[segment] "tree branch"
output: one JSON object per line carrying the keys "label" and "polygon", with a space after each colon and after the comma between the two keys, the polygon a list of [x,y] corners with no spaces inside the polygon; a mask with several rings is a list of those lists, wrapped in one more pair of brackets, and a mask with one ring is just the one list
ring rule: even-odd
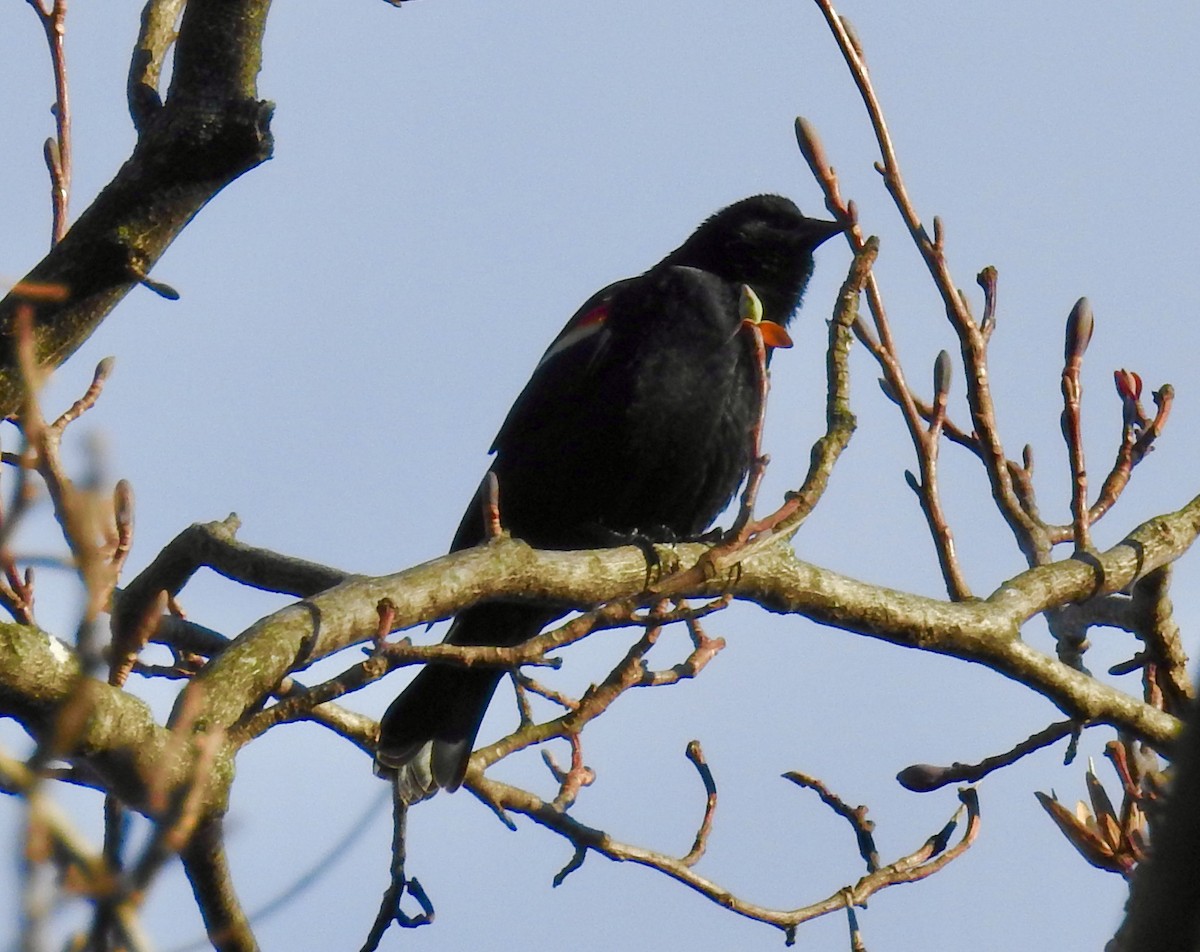
{"label": "tree branch", "polygon": [[978,830],[978,804],[973,789],[960,793],[969,818],[961,841],[947,849],[949,837],[957,823],[957,817],[916,851],[892,863],[869,872],[857,882],[834,893],[827,898],[795,909],[772,909],[742,899],[717,883],[695,872],[687,862],[688,856],[681,859],[616,840],[606,832],[588,826],[531,793],[470,771],[466,783],[473,792],[498,810],[521,814],[565,838],[577,848],[570,865],[556,878],[556,885],[567,874],[579,868],[589,850],[618,862],[631,862],[662,873],[727,909],[747,918],[774,926],[786,932],[791,945],[795,928],[800,924],[852,905],[862,905],[879,890],[898,883],[916,881],[927,877],[961,854],[973,842]]}
{"label": "tree branch", "polygon": [[213,817],[201,823],[180,853],[183,866],[202,914],[210,941],[218,952],[256,952],[258,945],[251,930],[250,923],[235,894],[223,842],[223,827],[220,817]]}
{"label": "tree branch", "polygon": [[[1114,724],[1160,747],[1170,746],[1179,726],[1175,718],[1065,665],[1019,639],[1020,624],[1048,608],[1116,591],[1183,554],[1200,531],[1200,496],[1179,511],[1150,520],[1113,548],[1082,560],[1073,558],[1024,571],[983,601],[949,603],[868,584],[800,561],[782,542],[745,560],[736,575],[700,582],[687,595],[706,598],[728,593],[780,613],[798,614],[833,627],[981,663],[1040,692],[1076,721]],[[486,595],[524,596],[586,606],[641,592],[645,577],[644,555],[635,547],[579,552],[537,552],[518,540],[500,539],[384,578],[357,578],[273,614],[252,625],[195,679],[202,689],[201,711],[194,720],[206,730],[230,727],[271,693],[291,670],[373,637],[378,623],[377,604],[386,596],[395,607],[395,630],[450,616]],[[92,707],[69,751],[86,758],[128,805],[141,810],[150,779],[171,789],[187,781],[187,767],[166,754],[171,734],[156,724],[143,702],[91,679],[80,680],[78,660],[64,645],[33,627],[0,624],[0,715],[13,716],[40,741],[52,737],[59,710],[86,684]],[[540,660],[548,646],[543,636],[512,649],[440,645],[412,650],[427,658],[468,663],[517,664]],[[218,757],[208,807],[219,808],[231,766]],[[689,568],[703,558],[708,548],[694,544],[675,547],[667,553]]]}
{"label": "tree branch", "polygon": [[[190,761],[178,753],[179,745],[170,732],[157,724],[145,701],[95,679],[83,677],[77,655],[61,642],[35,627],[0,623],[0,716],[15,718],[51,756],[83,760],[103,779],[106,788],[117,794],[127,805],[147,813],[150,790],[157,788],[171,791],[186,783],[191,773]],[[219,755],[214,764],[207,808],[222,806],[225,789],[233,771],[230,759]],[[66,730],[61,715],[73,705],[77,706]]]}
{"label": "tree branch", "polygon": [[[780,542],[740,563],[735,574],[702,580],[680,596],[709,597],[729,593],[780,613],[800,614],[822,624],[912,647],[975,661],[1029,685],[1078,721],[1115,724],[1159,746],[1169,745],[1178,728],[1176,719],[1065,665],[1019,639],[1022,623],[1048,609],[1117,591],[1187,551],[1200,529],[1200,496],[1179,511],[1152,519],[1111,549],[1083,559],[1072,558],[1024,571],[984,600],[950,603],[872,585],[800,561]],[[196,679],[206,684],[207,722],[231,726],[271,691],[288,672],[373,637],[378,621],[376,606],[386,597],[395,606],[394,631],[445,618],[485,596],[526,596],[585,607],[641,592],[645,577],[644,556],[635,546],[587,552],[537,552],[516,539],[497,539],[484,546],[459,552],[384,578],[357,578],[264,618],[245,631]],[[465,663],[518,664],[539,660],[548,646],[545,634],[513,649],[440,645],[418,649],[426,658]],[[669,547],[666,558],[691,568],[709,551],[696,544]]]}
{"label": "tree branch", "polygon": [[[102,192],[23,282],[60,288],[66,293],[62,300],[39,302],[35,324],[37,360],[51,367],[60,365],[84,342],[136,283],[140,282],[187,223],[227,184],[270,157],[272,146],[269,123],[273,106],[257,99],[256,78],[261,59],[261,41],[270,0],[195,0],[188,4],[179,33],[171,91],[164,106],[143,127],[133,154]],[[16,308],[25,301],[19,289],[0,300],[0,417],[11,415],[20,405],[22,386],[11,332]]]}

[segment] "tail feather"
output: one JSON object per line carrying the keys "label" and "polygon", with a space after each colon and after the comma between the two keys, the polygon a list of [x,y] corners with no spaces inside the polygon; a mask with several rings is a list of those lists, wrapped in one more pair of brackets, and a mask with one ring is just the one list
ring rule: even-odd
{"label": "tail feather", "polygon": [[452,792],[461,784],[478,729],[502,672],[496,669],[473,669],[435,665],[429,665],[421,671],[409,686],[393,702],[381,720],[376,759],[383,768],[400,771],[402,788],[407,786],[418,799],[425,799],[441,787]]}
{"label": "tail feather", "polygon": [[[395,775],[402,797],[410,804],[431,797],[439,788],[454,791],[461,785],[478,730],[503,670],[431,664],[423,668],[403,692],[393,701],[381,719],[376,755],[380,775]],[[446,638],[448,642],[461,645],[516,645],[534,635],[562,610],[526,603],[491,603],[474,607],[459,615]]]}

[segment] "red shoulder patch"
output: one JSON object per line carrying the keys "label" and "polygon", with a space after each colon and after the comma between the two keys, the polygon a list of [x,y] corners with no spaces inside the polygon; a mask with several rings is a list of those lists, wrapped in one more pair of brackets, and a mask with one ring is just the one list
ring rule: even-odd
{"label": "red shoulder patch", "polygon": [[602,329],[608,317],[608,302],[604,301],[573,319],[544,353],[537,366],[540,367],[552,358],[595,334]]}

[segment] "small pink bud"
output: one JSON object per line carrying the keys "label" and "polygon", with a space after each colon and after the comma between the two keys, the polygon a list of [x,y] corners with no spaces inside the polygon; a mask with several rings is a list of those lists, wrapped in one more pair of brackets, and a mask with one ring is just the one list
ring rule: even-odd
{"label": "small pink bud", "polygon": [[1123,400],[1139,401],[1142,391],[1142,380],[1136,372],[1121,369],[1114,372],[1114,380],[1118,393]]}

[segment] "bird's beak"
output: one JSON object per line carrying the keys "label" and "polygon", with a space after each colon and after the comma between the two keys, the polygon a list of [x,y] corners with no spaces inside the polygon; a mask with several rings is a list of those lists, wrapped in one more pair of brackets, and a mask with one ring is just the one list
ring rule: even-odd
{"label": "bird's beak", "polygon": [[840,222],[815,219],[809,219],[808,224],[811,241],[811,247],[815,248],[834,236],[843,233],[847,230],[847,226]]}

